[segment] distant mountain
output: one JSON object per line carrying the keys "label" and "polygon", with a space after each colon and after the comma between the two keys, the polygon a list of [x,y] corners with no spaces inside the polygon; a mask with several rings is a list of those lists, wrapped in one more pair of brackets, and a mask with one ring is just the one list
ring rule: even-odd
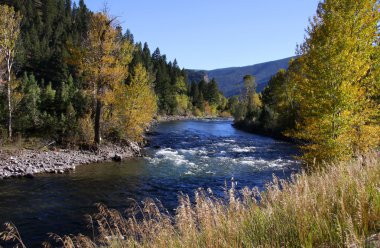
{"label": "distant mountain", "polygon": [[224,94],[224,95],[228,97],[239,94],[241,89],[243,85],[243,80],[242,80],[245,75],[254,75],[258,86],[257,89],[260,93],[268,83],[271,77],[275,74],[281,69],[287,69],[289,61],[294,57],[290,57],[284,59],[268,62],[258,64],[249,66],[241,67],[235,67],[212,70],[209,71],[205,70],[187,70],[188,82],[199,81],[203,78],[207,80],[214,78],[218,83],[219,87]]}

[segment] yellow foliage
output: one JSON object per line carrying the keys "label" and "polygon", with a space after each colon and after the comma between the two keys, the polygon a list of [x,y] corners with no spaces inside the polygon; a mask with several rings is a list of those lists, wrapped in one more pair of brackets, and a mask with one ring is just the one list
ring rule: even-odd
{"label": "yellow foliage", "polygon": [[207,102],[205,102],[204,112],[206,116],[216,116],[218,115],[217,106],[210,104]]}
{"label": "yellow foliage", "polygon": [[202,117],[203,115],[202,111],[198,108],[194,107],[193,111],[193,115],[197,117]]}
{"label": "yellow foliage", "polygon": [[123,134],[125,134],[127,138],[136,141],[141,141],[143,133],[152,120],[157,110],[157,100],[154,91],[150,82],[148,73],[144,67],[139,63],[134,69],[132,73],[130,84],[119,83],[114,91],[113,112],[113,116],[116,127],[120,127]]}
{"label": "yellow foliage", "polygon": [[379,49],[375,45],[379,38],[377,26],[380,20],[379,7],[376,0],[326,0],[319,7],[317,14],[314,18],[308,31],[309,36],[301,48],[301,57],[297,60],[300,65],[297,72],[292,74],[290,78],[297,87],[297,99],[299,106],[300,119],[298,121],[298,127],[295,133],[298,138],[307,140],[311,143],[304,146],[305,155],[304,159],[309,163],[315,160],[322,161],[346,160],[353,156],[369,150],[379,144],[380,139],[378,109],[380,104],[374,101],[375,84],[373,83],[378,77],[378,71],[374,70],[376,49]]}
{"label": "yellow foliage", "polygon": [[187,115],[190,108],[191,108],[191,104],[190,99],[187,95],[183,94],[177,94],[176,97],[177,107],[176,114],[181,115]]}
{"label": "yellow foliage", "polygon": [[87,80],[88,85],[87,90],[93,94],[94,102],[96,102],[94,129],[95,134],[94,138],[96,143],[99,143],[101,139],[100,133],[102,121],[100,117],[105,116],[102,112],[103,105],[107,102],[112,101],[112,91],[126,79],[128,75],[128,65],[132,59],[133,45],[128,41],[120,40],[117,36],[117,32],[116,28],[112,26],[113,21],[104,13],[96,13],[92,15],[88,37],[85,44],[86,50],[81,63],[81,67]]}
{"label": "yellow foliage", "polygon": [[94,140],[94,137],[93,122],[90,114],[88,114],[78,120],[79,136],[79,141],[84,143],[85,144],[92,144]]}

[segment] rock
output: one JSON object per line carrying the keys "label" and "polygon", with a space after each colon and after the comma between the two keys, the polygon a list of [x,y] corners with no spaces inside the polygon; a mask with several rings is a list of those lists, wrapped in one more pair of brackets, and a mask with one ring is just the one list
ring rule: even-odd
{"label": "rock", "polygon": [[129,142],[129,147],[132,151],[133,152],[138,155],[141,155],[141,148],[138,144],[137,142]]}
{"label": "rock", "polygon": [[113,161],[120,162],[122,161],[122,159],[121,155],[117,154],[115,154],[115,155],[112,159]]}
{"label": "rock", "polygon": [[0,178],[21,177],[33,178],[33,175],[39,173],[51,173],[62,174],[71,170],[75,170],[75,166],[83,164],[87,164],[96,163],[113,160],[116,161],[122,161],[124,158],[134,156],[141,156],[141,148],[137,142],[128,142],[126,146],[112,145],[105,145],[96,150],[77,151],[69,150],[59,150],[43,152],[32,150],[27,150],[17,155],[0,157]]}
{"label": "rock", "polygon": [[34,175],[30,173],[27,174],[23,177],[28,178],[32,178],[30,179],[34,178]]}
{"label": "rock", "polygon": [[60,169],[56,169],[56,170],[51,171],[56,174],[64,174],[64,170]]}

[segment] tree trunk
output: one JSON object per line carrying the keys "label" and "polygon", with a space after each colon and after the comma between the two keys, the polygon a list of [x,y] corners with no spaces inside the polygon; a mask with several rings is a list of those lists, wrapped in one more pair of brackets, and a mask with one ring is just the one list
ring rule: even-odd
{"label": "tree trunk", "polygon": [[94,131],[95,131],[95,135],[94,140],[96,144],[100,144],[101,140],[100,127],[100,122],[102,106],[101,100],[97,99],[96,102],[95,120]]}
{"label": "tree trunk", "polygon": [[12,114],[11,97],[11,72],[8,64],[8,68],[7,91],[8,111],[8,136],[9,140],[12,140]]}

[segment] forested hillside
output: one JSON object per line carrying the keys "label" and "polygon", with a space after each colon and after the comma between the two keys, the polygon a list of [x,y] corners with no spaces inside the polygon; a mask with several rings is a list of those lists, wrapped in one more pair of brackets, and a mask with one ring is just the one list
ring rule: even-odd
{"label": "forested hillside", "polygon": [[[19,136],[41,136],[53,138],[63,144],[69,144],[100,142],[102,138],[111,139],[140,139],[142,132],[156,114],[169,115],[216,115],[225,110],[226,102],[215,83],[201,89],[202,94],[195,93],[185,81],[186,73],[176,61],[168,61],[158,48],[152,53],[147,43],[135,42],[132,34],[129,30],[123,31],[117,20],[107,13],[94,13],[89,10],[83,0],[76,2],[69,0],[0,0],[3,15],[1,21],[1,29],[6,31],[0,40],[2,46],[1,75],[2,83],[0,107],[1,140],[12,140],[15,133]],[[6,44],[6,33],[12,37],[13,44]],[[10,22],[14,24],[11,29]]]}
{"label": "forested hillside", "polygon": [[217,69],[208,71],[204,70],[187,70],[188,76],[188,81],[190,82],[193,80],[198,81],[205,78],[210,79],[214,78],[218,83],[221,90],[225,96],[230,97],[235,95],[239,95],[244,87],[242,78],[246,75],[251,75],[255,76],[257,85],[257,91],[260,92],[263,90],[268,83],[271,77],[279,70],[288,68],[288,64],[291,58],[287,58],[283,59],[254,65],[241,67],[236,67]]}

